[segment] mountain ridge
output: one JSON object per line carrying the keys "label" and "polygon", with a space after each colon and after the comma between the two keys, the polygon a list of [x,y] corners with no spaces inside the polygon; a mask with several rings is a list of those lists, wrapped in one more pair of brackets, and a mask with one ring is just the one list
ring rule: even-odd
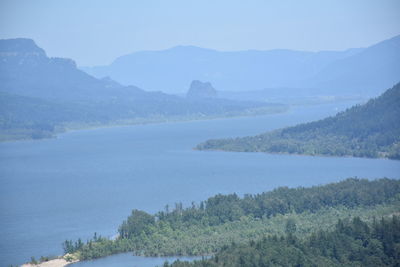
{"label": "mountain ridge", "polygon": [[287,108],[282,105],[273,105],[261,102],[241,101],[235,101],[224,99],[189,99],[160,92],[147,92],[133,85],[124,86],[109,78],[98,79],[78,69],[74,61],[70,59],[47,57],[45,51],[37,46],[32,39],[9,39],[0,41],[0,104],[0,118],[1,140],[50,137],[55,134],[71,127],[76,128],[91,126],[140,123],[147,122],[157,122],[169,120],[182,120],[256,114],[260,113],[281,112]]}
{"label": "mountain ridge", "polygon": [[[294,78],[292,85],[301,79],[297,72],[306,72],[305,76],[312,76],[314,72],[314,65],[323,65],[332,60],[345,55],[357,53],[358,49],[341,52],[331,51],[309,52],[280,49],[263,51],[256,50],[236,51],[220,51],[195,47],[188,47],[178,46],[170,49],[158,51],[142,51],[119,57],[108,66],[90,67],[80,67],[87,72],[99,78],[109,76],[123,84],[136,84],[140,87],[172,93],[183,93],[186,89],[186,85],[193,80],[209,80],[223,91],[230,90],[262,89],[269,86],[262,81],[270,79],[279,81],[287,79],[287,75],[275,74],[267,75],[268,71],[274,71],[275,68],[286,69],[288,64],[296,67],[289,67]],[[272,60],[276,61],[281,59],[289,60],[287,64],[277,66],[273,64],[268,65],[265,71],[261,68],[265,62]],[[257,77],[250,75],[254,70],[251,66],[259,67]],[[155,77],[171,88],[167,88],[153,79]],[[278,81],[273,81],[268,85],[273,86],[279,85]],[[253,77],[257,83],[245,79],[244,77]],[[298,66],[302,62],[306,62],[309,67]],[[245,86],[243,80],[248,82]],[[269,76],[264,79],[265,75]],[[232,79],[231,83],[228,79]]]}
{"label": "mountain ridge", "polygon": [[[400,52],[390,48],[390,43],[400,45],[400,35],[365,48],[352,48],[340,51],[319,51],[315,52],[284,49],[262,50],[223,51],[193,46],[178,46],[163,50],[141,51],[132,53],[119,57],[109,65],[80,68],[97,77],[109,76],[122,84],[135,84],[143,88],[171,93],[184,93],[187,84],[194,80],[206,80],[210,82],[222,91],[249,91],[262,90],[266,88],[276,88],[287,87],[295,89],[311,88],[317,89],[324,95],[367,94],[372,97],[381,94],[381,88],[386,88],[399,81],[398,65],[400,60],[392,60],[400,57]],[[368,55],[367,51],[381,55],[388,55],[377,61],[383,63],[380,73],[375,75],[370,75],[377,68],[371,60],[366,62],[360,55]],[[352,79],[351,72],[342,61],[351,58],[355,65],[352,69],[360,69],[358,77]],[[346,69],[346,77],[342,78],[335,69]],[[382,78],[378,76],[387,73]],[[341,65],[335,68],[335,64]],[[362,70],[366,70],[365,74]]]}

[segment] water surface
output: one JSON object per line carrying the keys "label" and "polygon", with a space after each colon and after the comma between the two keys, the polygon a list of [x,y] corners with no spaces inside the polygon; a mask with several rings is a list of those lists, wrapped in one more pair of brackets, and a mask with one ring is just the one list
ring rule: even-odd
{"label": "water surface", "polygon": [[370,178],[388,177],[397,179],[400,175],[400,162],[394,160],[278,155],[259,153],[243,153],[195,151],[191,148],[205,139],[251,135],[278,128],[325,117],[334,114],[345,107],[337,104],[294,109],[284,114],[256,117],[221,119],[216,120],[131,126],[78,131],[62,134],[56,139],[4,143],[0,144],[0,259],[1,265],[17,264],[29,260],[31,256],[58,255],[62,253],[61,243],[66,239],[89,238],[96,232],[104,236],[114,236],[118,227],[134,208],[155,212],[164,208],[166,204],[172,206],[179,201],[187,205],[192,201],[198,202],[218,193],[259,193],[280,186],[307,186],[327,183],[355,176]]}
{"label": "water surface", "polygon": [[114,255],[111,256],[91,261],[80,262],[70,265],[72,267],[99,267],[97,266],[106,267],[118,267],[122,266],[137,267],[153,267],[157,266],[161,267],[166,261],[170,263],[174,262],[175,260],[186,261],[200,260],[202,257],[144,257],[134,256],[130,253],[124,253],[120,254]]}

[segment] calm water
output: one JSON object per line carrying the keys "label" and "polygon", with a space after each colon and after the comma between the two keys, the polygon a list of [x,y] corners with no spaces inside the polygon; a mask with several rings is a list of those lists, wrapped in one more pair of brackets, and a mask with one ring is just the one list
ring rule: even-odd
{"label": "calm water", "polygon": [[[249,135],[301,122],[325,117],[344,107],[336,105],[297,108],[285,114],[248,118],[224,119],[218,120],[133,126],[71,132],[50,140],[17,142],[0,144],[0,266],[28,261],[33,256],[62,254],[61,243],[66,239],[89,238],[95,232],[108,236],[114,236],[119,225],[127,216],[133,208],[154,212],[180,201],[187,205],[192,201],[199,201],[218,193],[256,193],[272,189],[278,186],[306,186],[326,183],[356,176],[369,178],[388,177],[397,179],[400,175],[400,161],[368,159],[274,155],[254,153],[202,152],[191,150],[196,144],[209,138]],[[103,261],[113,261],[116,266],[125,266],[126,259],[130,259],[128,266],[146,266],[143,260],[152,265],[155,259],[123,258],[117,256]],[[93,261],[78,266],[92,266]]]}
{"label": "calm water", "polygon": [[79,262],[71,265],[71,267],[96,267],[100,266],[103,267],[117,267],[121,266],[138,267],[153,267],[157,266],[162,267],[165,261],[171,263],[178,259],[182,261],[186,261],[199,260],[202,258],[200,257],[150,257],[152,258],[146,257],[142,257],[134,256],[130,253],[122,253],[124,254],[113,255],[108,257],[95,260],[91,261]]}

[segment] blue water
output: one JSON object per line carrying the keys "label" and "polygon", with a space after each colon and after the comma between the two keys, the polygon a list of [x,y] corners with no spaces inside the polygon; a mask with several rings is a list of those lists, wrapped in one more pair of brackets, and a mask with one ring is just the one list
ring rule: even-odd
{"label": "blue water", "polygon": [[153,267],[157,266],[161,267],[167,261],[171,263],[178,259],[181,261],[185,261],[200,260],[202,257],[145,257],[133,256],[132,253],[124,253],[122,254],[114,255],[104,258],[98,259],[91,261],[80,262],[70,265],[72,267],[99,267],[97,266],[106,267],[117,267],[121,266],[138,267]]}
{"label": "blue water", "polygon": [[65,133],[55,139],[4,143],[0,144],[0,265],[18,264],[29,260],[31,256],[58,255],[62,253],[61,243],[66,239],[89,238],[96,232],[110,237],[116,234],[116,230],[133,208],[154,212],[180,201],[187,205],[192,201],[200,201],[218,193],[256,193],[272,189],[278,186],[308,186],[336,181],[355,176],[370,178],[386,177],[400,178],[400,161],[373,159],[296,156],[253,153],[202,152],[191,150],[196,144],[209,138],[252,135],[268,130],[325,117],[343,109],[344,105],[325,105],[305,108],[296,108],[284,114],[247,118],[223,119],[218,120],[144,125],[87,130]]}

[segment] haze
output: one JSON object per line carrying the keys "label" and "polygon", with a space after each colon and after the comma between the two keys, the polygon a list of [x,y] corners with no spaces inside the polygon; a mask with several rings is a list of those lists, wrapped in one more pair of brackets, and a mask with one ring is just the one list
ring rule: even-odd
{"label": "haze", "polygon": [[163,267],[283,266],[400,266],[400,2],[396,0],[325,0],[286,1],[188,0],[99,1],[0,0],[0,237],[0,265],[28,267],[118,267],[122,266]]}
{"label": "haze", "polygon": [[81,66],[105,65],[111,63],[116,57],[137,51],[166,49],[178,45],[192,45],[220,50],[243,50],[252,49],[265,50],[277,48],[314,51],[321,50],[340,50],[357,47],[366,47],[400,33],[400,2],[395,0],[318,1],[314,0],[300,1],[234,1],[230,0],[216,1],[178,1],[102,1],[57,1],[43,0],[37,1],[15,0],[5,0],[0,2],[0,39],[18,37],[31,38],[51,56],[72,58]]}

